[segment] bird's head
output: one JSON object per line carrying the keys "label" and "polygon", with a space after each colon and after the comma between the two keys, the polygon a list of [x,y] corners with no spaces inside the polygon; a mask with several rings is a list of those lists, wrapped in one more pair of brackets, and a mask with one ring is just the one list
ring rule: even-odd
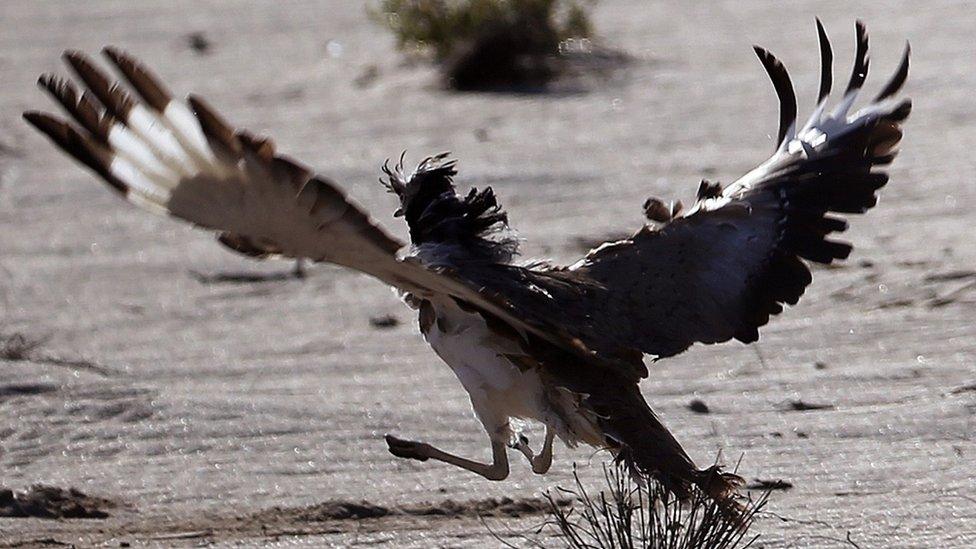
{"label": "bird's head", "polygon": [[403,170],[404,153],[397,164],[391,168],[388,161],[382,168],[386,178],[380,180],[388,191],[399,198],[400,206],[394,213],[394,217],[406,217],[408,224],[419,218],[427,207],[439,197],[447,193],[451,195],[456,194],[452,179],[456,174],[456,160],[447,160],[449,153],[444,153],[424,159],[408,177]]}

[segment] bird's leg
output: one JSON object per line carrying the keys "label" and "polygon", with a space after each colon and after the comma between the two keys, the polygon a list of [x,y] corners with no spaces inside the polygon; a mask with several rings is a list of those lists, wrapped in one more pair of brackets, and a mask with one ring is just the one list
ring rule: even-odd
{"label": "bird's leg", "polygon": [[297,279],[306,279],[307,275],[304,258],[297,258],[295,262],[294,268],[292,272],[292,276]]}
{"label": "bird's leg", "polygon": [[528,438],[521,434],[518,434],[517,438],[509,446],[513,449],[518,451],[523,454],[530,463],[535,457],[534,453],[529,445]]}
{"label": "bird's leg", "polygon": [[511,447],[522,453],[530,463],[534,473],[539,474],[545,474],[549,469],[551,465],[553,456],[553,445],[555,434],[554,430],[547,425],[545,435],[545,440],[541,452],[536,456],[529,446],[527,438],[521,435],[518,436],[518,440]]}
{"label": "bird's leg", "polygon": [[492,439],[491,443],[493,460],[491,464],[485,464],[457,456],[443,451],[425,443],[403,440],[386,434],[386,440],[390,453],[398,457],[423,461],[432,459],[457,466],[480,475],[489,480],[504,480],[509,475],[509,465],[505,443]]}

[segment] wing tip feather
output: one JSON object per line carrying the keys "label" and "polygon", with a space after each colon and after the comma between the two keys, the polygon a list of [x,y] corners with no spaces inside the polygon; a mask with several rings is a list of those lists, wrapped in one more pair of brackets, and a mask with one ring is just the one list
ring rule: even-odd
{"label": "wing tip feather", "polygon": [[905,48],[896,71],[875,98],[873,102],[880,102],[898,93],[904,85],[907,80],[909,70],[911,50],[911,44],[906,40]]}
{"label": "wing tip feather", "polygon": [[72,118],[101,143],[106,144],[112,121],[110,117],[103,115],[97,105],[87,91],[80,92],[71,81],[51,73],[45,73],[39,77],[37,83],[39,87],[50,94]]}
{"label": "wing tip feather", "polygon": [[172,95],[155,75],[138,60],[121,49],[111,45],[102,48],[102,53],[114,64],[143,100],[152,108],[162,113],[172,100]]}
{"label": "wing tip feather", "polygon": [[833,78],[832,71],[833,53],[830,41],[821,20],[817,16],[816,21],[821,58],[821,76],[818,94],[818,103],[824,101],[829,95],[832,88]]}
{"label": "wing tip feather", "polygon": [[847,87],[845,91],[845,95],[858,90],[862,87],[866,79],[870,64],[870,60],[868,55],[869,47],[868,35],[866,27],[862,20],[857,20],[855,25],[856,35],[855,62],[853,66],[851,76]]}
{"label": "wing tip feather", "polygon": [[791,79],[785,65],[768,50],[758,45],[754,45],[753,48],[772,83],[780,103],[780,120],[776,144],[777,148],[783,143],[790,128],[796,123],[797,105],[795,93]]}
{"label": "wing tip feather", "polygon": [[110,153],[99,151],[98,146],[85,136],[80,133],[68,123],[49,113],[31,110],[23,113],[23,119],[51,139],[62,150],[95,172],[111,187],[125,197],[128,193],[130,187],[113,175],[110,168],[111,157]]}
{"label": "wing tip feather", "polygon": [[189,94],[187,100],[189,105],[198,121],[205,136],[210,140],[217,143],[228,155],[239,155],[242,150],[242,144],[235,131],[227,121],[203,98],[195,94]]}
{"label": "wing tip feather", "polygon": [[117,85],[113,85],[110,79],[94,63],[87,55],[77,50],[65,50],[62,57],[107,109],[112,114],[122,120],[126,120],[135,103],[129,95]]}

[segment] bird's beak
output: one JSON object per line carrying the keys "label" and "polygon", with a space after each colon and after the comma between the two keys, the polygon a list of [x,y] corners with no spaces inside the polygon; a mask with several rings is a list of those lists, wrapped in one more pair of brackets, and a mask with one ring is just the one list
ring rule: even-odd
{"label": "bird's beak", "polygon": [[394,213],[393,216],[396,217],[401,217],[405,214],[404,213],[402,208],[398,208]]}

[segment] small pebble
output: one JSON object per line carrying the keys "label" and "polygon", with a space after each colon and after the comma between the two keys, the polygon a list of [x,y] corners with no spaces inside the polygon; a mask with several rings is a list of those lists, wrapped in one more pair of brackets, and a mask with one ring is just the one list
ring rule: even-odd
{"label": "small pebble", "polygon": [[189,46],[194,52],[202,54],[208,53],[211,47],[211,43],[210,41],[203,32],[194,32],[187,35],[186,39]]}
{"label": "small pebble", "polygon": [[788,490],[794,487],[792,483],[779,479],[775,480],[755,479],[754,481],[747,484],[745,488],[752,490]]}
{"label": "small pebble", "polygon": [[396,326],[399,324],[399,320],[392,315],[383,315],[369,318],[370,325],[377,328],[391,328]]}
{"label": "small pebble", "polygon": [[694,399],[689,403],[687,407],[692,411],[696,413],[703,414],[709,414],[710,410],[706,403],[699,399]]}

